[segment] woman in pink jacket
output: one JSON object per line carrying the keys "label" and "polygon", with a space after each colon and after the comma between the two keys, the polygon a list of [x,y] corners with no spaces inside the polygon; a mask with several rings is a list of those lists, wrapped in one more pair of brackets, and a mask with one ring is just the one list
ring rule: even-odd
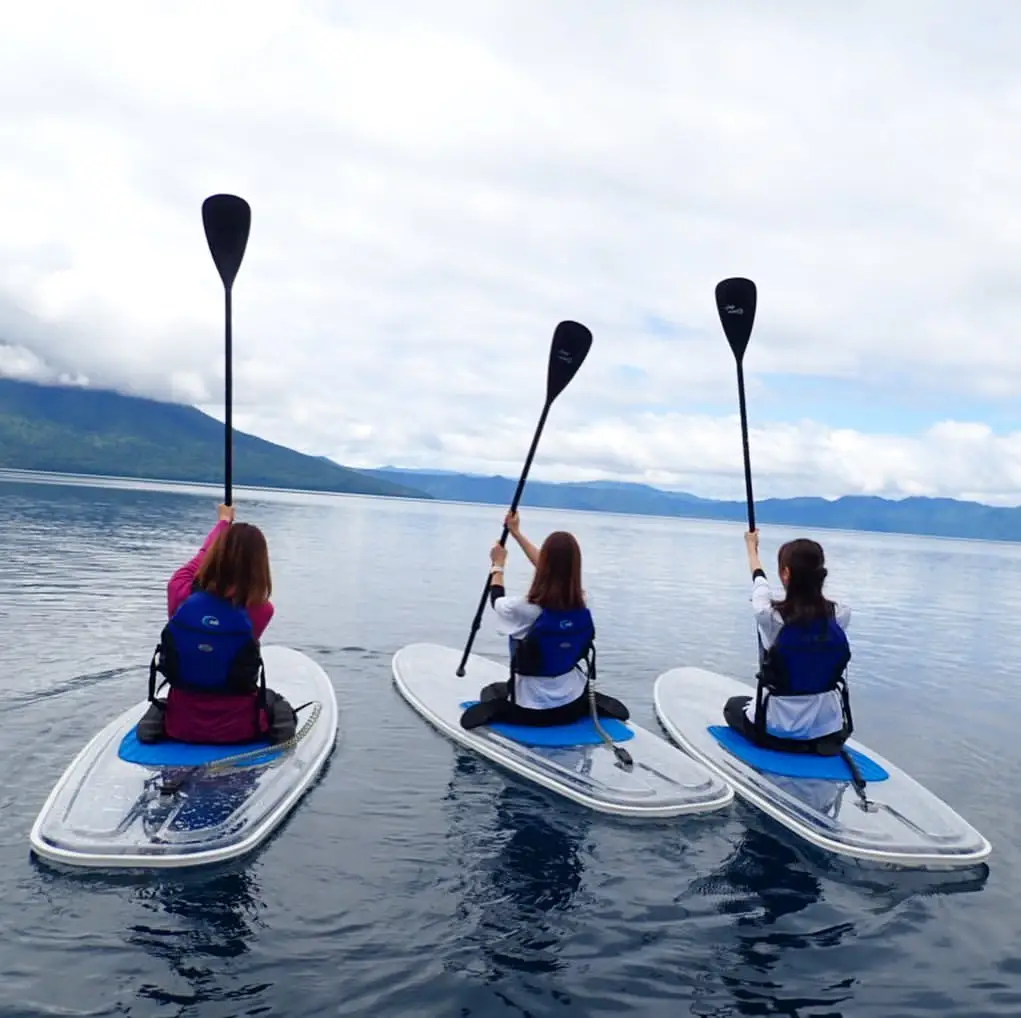
{"label": "woman in pink jacket", "polygon": [[[268,737],[275,742],[287,741],[296,731],[296,714],[287,700],[267,687],[258,642],[273,616],[272,589],[267,543],[260,529],[247,523],[234,523],[234,507],[221,504],[217,521],[196,556],[174,573],[167,587],[168,620],[150,667],[150,707],[137,726],[138,741],[149,743],[167,738],[183,742],[225,744],[250,742]],[[170,688],[165,701],[156,699],[156,673],[162,674]]]}

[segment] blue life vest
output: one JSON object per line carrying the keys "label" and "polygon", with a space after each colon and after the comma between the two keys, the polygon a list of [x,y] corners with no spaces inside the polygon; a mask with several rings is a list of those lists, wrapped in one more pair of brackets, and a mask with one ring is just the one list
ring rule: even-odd
{"label": "blue life vest", "polygon": [[829,617],[805,623],[786,624],[782,627],[773,645],[765,652],[759,677],[760,682],[772,695],[783,696],[818,694],[837,689],[842,682],[851,654],[846,634],[833,617]]}
{"label": "blue life vest", "polygon": [[569,672],[590,655],[593,646],[595,631],[592,615],[587,608],[568,611],[558,611],[543,609],[524,637],[510,640],[512,679],[515,674],[540,677],[555,677]]}
{"label": "blue life vest", "polygon": [[150,670],[150,700],[155,696],[155,672],[162,673],[171,687],[198,692],[242,695],[265,689],[265,678],[259,648],[248,612],[224,599],[198,589],[184,601],[163,629]]}

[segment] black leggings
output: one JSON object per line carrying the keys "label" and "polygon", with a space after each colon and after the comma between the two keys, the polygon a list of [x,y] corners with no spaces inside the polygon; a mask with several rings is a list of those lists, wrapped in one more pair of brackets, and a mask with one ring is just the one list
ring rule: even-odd
{"label": "black leggings", "polygon": [[723,710],[724,717],[729,727],[737,731],[749,741],[761,748],[783,752],[829,756],[837,756],[848,736],[844,730],[813,739],[791,739],[774,736],[766,732],[759,733],[745,711],[745,707],[754,699],[749,696],[736,696],[728,699]]}
{"label": "black leggings", "polygon": [[[536,727],[550,727],[570,724],[589,716],[591,710],[587,690],[575,700],[555,708],[541,709],[523,708],[509,699],[509,681],[490,683],[481,690],[479,703],[465,710],[461,718],[461,726],[467,730],[491,723],[515,724]],[[595,694],[597,715],[625,721],[631,716],[628,708],[621,702],[598,691]]]}

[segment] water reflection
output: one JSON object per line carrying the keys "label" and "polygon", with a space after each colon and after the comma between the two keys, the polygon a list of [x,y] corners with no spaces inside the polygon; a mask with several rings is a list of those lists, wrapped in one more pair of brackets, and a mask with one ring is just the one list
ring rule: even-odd
{"label": "water reflection", "polygon": [[734,942],[724,954],[734,956],[722,963],[718,979],[734,1012],[743,1015],[777,1015],[825,1014],[829,1018],[844,1018],[839,1006],[851,999],[855,978],[838,978],[834,985],[819,986],[826,976],[799,980],[796,999],[791,999],[788,981],[773,971],[781,961],[788,966],[791,951],[839,946],[843,938],[854,931],[853,923],[845,921],[803,932],[805,923],[787,933],[783,919],[803,912],[823,900],[823,884],[790,846],[750,826],[714,874],[702,882],[727,887],[728,893],[719,906],[720,911],[734,916]]}
{"label": "water reflection", "polygon": [[[913,898],[976,892],[984,889],[991,871],[985,862],[969,867],[945,870],[910,869],[838,855],[811,844],[757,811],[742,804],[747,826],[746,833],[717,873],[730,877],[733,872],[741,872],[754,864],[739,859],[744,851],[762,869],[767,899],[769,894],[770,868],[798,868],[810,873],[815,881],[824,880],[844,887],[869,891],[874,912],[878,903],[891,907]],[[785,908],[772,914],[774,919],[796,909]],[[746,889],[759,891],[754,878]],[[806,897],[802,907],[811,903]]]}
{"label": "water reflection", "polygon": [[[248,978],[250,972],[262,971],[251,953],[268,928],[262,917],[266,909],[258,881],[245,860],[183,871],[81,871],[32,857],[36,893],[48,906],[49,922],[45,930],[31,930],[36,946],[41,952],[57,950],[66,983],[47,985],[54,973],[42,954],[37,984],[55,1009],[46,1013],[156,1013],[199,1014],[204,1018],[233,1018],[240,1013],[256,1013],[257,1003],[271,984],[259,976]],[[102,972],[108,984],[101,992],[107,1003],[101,1008],[93,1001],[95,972]]]}
{"label": "water reflection", "polygon": [[511,834],[502,851],[495,857],[490,873],[495,888],[507,894],[522,915],[536,911],[547,912],[566,909],[581,885],[582,871],[579,849],[588,825],[580,823],[580,816],[554,822],[550,806],[536,791],[511,784],[498,797],[496,813],[500,827]]}
{"label": "water reflection", "polygon": [[125,939],[129,946],[142,948],[170,970],[171,978],[167,986],[149,980],[139,985],[137,996],[163,1005],[202,1006],[202,1015],[209,1014],[208,1005],[218,1001],[235,1006],[262,993],[268,985],[263,983],[226,987],[223,979],[226,960],[242,958],[249,950],[262,925],[259,912],[265,907],[259,896],[259,887],[251,871],[241,863],[214,873],[161,877],[135,891],[134,898],[152,918],[128,925]]}
{"label": "water reflection", "polygon": [[747,828],[735,847],[715,873],[745,899],[754,898],[762,909],[756,914],[744,914],[736,919],[739,926],[766,927],[774,924],[782,917],[799,912],[821,899],[822,889],[819,879],[805,867],[794,850],[777,839],[754,828]]}
{"label": "water reflection", "polygon": [[[867,950],[868,926],[873,918],[925,897],[982,891],[990,872],[986,863],[963,870],[941,871],[902,870],[844,859],[814,847],[769,822],[750,814],[748,826],[736,845],[716,871],[695,882],[703,888],[727,887],[728,893],[719,903],[719,912],[733,916],[736,941],[726,952],[733,957],[721,967],[720,981],[730,995],[730,1006],[740,1015],[790,1014],[823,1014],[837,1018],[856,1013],[852,1002],[867,967],[855,962]],[[851,891],[853,903],[849,909],[837,905],[844,891]],[[835,965],[830,952],[839,947],[843,962]],[[860,892],[866,892],[869,907],[863,912]],[[920,914],[911,919],[923,924],[927,917]]]}
{"label": "water reflection", "polygon": [[591,823],[582,810],[551,802],[549,797],[493,770],[490,764],[458,751],[448,792],[451,841],[460,872],[458,917],[473,928],[465,937],[465,950],[477,958],[472,967],[477,969],[481,958],[483,970],[476,972],[486,983],[498,980],[510,971],[533,974],[560,970],[559,946],[573,930],[570,914],[574,898],[582,884],[583,866],[580,850]]}

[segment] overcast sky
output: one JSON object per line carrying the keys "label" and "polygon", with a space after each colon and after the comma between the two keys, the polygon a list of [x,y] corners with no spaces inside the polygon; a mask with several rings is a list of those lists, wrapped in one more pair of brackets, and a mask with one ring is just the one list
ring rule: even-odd
{"label": "overcast sky", "polygon": [[367,0],[339,2],[42,2],[6,11],[0,49],[0,374],[69,379],[193,403],[222,416],[222,289],[201,231],[201,200],[218,190],[242,194],[253,206],[252,238],[235,287],[235,423],[246,431],[354,466],[395,465],[518,474],[541,407],[550,339],[559,319],[579,319],[595,334],[591,356],[552,411],[532,474],[541,479],[627,478],[724,498],[744,495],[734,365],[717,318],[712,291],[720,278],[746,274],[759,285],[759,310],[746,361],[755,495],[935,494],[1021,503],[1021,2],[678,0]]}

